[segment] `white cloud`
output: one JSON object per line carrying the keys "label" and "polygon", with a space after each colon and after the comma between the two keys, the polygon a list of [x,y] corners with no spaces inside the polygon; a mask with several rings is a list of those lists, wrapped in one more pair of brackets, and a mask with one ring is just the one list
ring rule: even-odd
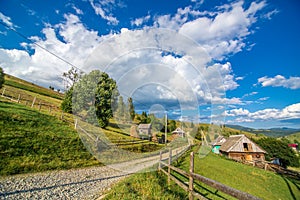
{"label": "white cloud", "polygon": [[283,87],[291,89],[299,89],[300,87],[300,77],[295,77],[285,78],[284,76],[280,75],[276,75],[275,77],[271,78],[267,77],[267,76],[259,78],[258,80],[258,84],[260,84],[264,87],[270,86],[275,87]]}
{"label": "white cloud", "polygon": [[90,3],[96,14],[101,16],[103,19],[107,20],[109,24],[116,25],[120,22],[119,21],[116,17],[113,16],[111,12],[113,7],[119,5],[114,1],[116,0],[100,0],[96,2],[94,0],[90,0]]}
{"label": "white cloud", "polygon": [[[89,55],[99,43],[102,39],[96,31],[91,31],[86,29],[77,16],[70,14],[65,16],[65,22],[53,26],[47,25],[42,31],[45,37],[45,40],[35,36],[29,38],[42,47],[48,50],[48,52],[40,48],[33,44],[22,43],[22,47],[31,48],[34,50],[34,54],[30,55],[25,50],[10,49],[12,50],[4,49],[0,49],[0,65],[6,73],[40,84],[46,87],[51,86],[62,89],[63,85],[61,79],[62,73],[67,71],[72,67],[49,53],[50,52],[70,62],[79,68],[82,67],[84,62]],[[55,30],[64,39],[62,41],[58,39]]]}
{"label": "white cloud", "polygon": [[82,15],[83,13],[83,11],[75,6],[76,5],[72,5],[72,7],[75,11],[77,15]]}
{"label": "white cloud", "polygon": [[5,16],[1,11],[0,13],[0,20],[6,25],[11,28],[15,27],[14,26],[12,22],[11,23],[11,18],[7,16]]}
{"label": "white cloud", "polygon": [[260,121],[279,120],[277,121],[295,119],[300,119],[300,103],[296,103],[285,107],[285,108],[281,109],[269,108],[252,112],[251,112],[246,109],[238,108],[240,109],[234,109],[226,111],[226,116],[231,117],[238,117],[230,122],[249,122]]}
{"label": "white cloud", "polygon": [[[221,60],[227,56],[241,51],[246,45],[243,39],[251,33],[250,27],[257,21],[256,13],[263,9],[266,4],[264,1],[258,3],[252,2],[248,9],[243,8],[244,1],[240,1],[218,7],[218,12],[203,12],[192,10],[190,6],[183,9],[178,9],[177,13],[174,16],[168,15],[157,16],[154,25],[158,27],[175,29],[181,34],[186,35],[205,47],[209,54],[215,59]],[[188,19],[192,16],[192,20]]]}
{"label": "white cloud", "polygon": [[137,18],[131,21],[131,25],[134,26],[132,25],[139,26],[140,26],[149,21],[151,17],[152,16],[148,15],[147,16],[139,18]]}

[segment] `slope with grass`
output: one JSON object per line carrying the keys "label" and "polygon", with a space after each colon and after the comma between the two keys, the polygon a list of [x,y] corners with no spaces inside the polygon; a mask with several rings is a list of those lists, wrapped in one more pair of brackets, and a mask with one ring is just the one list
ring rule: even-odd
{"label": "slope with grass", "polygon": [[11,75],[5,74],[5,80],[4,85],[10,86],[16,88],[22,89],[28,91],[45,96],[51,97],[62,100],[63,98],[63,94],[37,85],[26,81],[18,78]]}
{"label": "slope with grass", "polygon": [[[196,152],[194,168],[196,173],[217,181],[234,188],[249,193],[262,199],[281,199],[290,200],[300,199],[300,180],[296,180],[254,167],[235,162],[211,153],[207,156],[201,159]],[[157,172],[149,172],[134,175],[129,178],[124,180],[112,188],[108,193],[105,199],[188,199],[187,194],[172,181],[169,189],[168,187],[166,177],[164,174]],[[194,185],[197,192],[209,199],[234,199],[234,198],[202,183],[196,181]],[[177,167],[187,171],[189,170],[189,151],[187,154],[173,164]],[[188,183],[188,179],[174,172],[172,174],[184,182]]]}
{"label": "slope with grass", "polygon": [[4,102],[0,100],[0,171],[0,175],[3,175],[59,169],[66,169],[76,167],[81,167],[100,164],[99,162],[88,153],[81,141],[76,131],[66,123],[52,116],[41,113],[35,110],[16,103]]}
{"label": "slope with grass", "polygon": [[[194,165],[196,173],[217,181],[229,186],[248,193],[263,199],[300,199],[300,194],[299,190],[300,186],[300,181],[283,176],[277,174],[272,172],[235,162],[227,159],[218,155],[211,153],[207,156],[203,158],[200,158],[198,152],[195,155]],[[203,184],[199,183],[196,188],[204,195],[209,198],[217,199],[228,198],[228,196],[218,192],[216,189],[210,188]],[[188,172],[189,166],[189,156],[185,156],[177,166],[178,167]]]}

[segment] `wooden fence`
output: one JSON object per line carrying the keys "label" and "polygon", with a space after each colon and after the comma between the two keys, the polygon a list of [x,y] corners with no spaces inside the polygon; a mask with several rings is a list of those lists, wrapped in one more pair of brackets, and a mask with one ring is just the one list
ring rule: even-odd
{"label": "wooden fence", "polygon": [[[168,176],[168,184],[170,184],[170,180],[174,180],[173,181],[187,192],[189,193],[189,200],[193,200],[194,198],[195,197],[199,199],[208,199],[203,196],[195,191],[194,188],[194,181],[197,180],[222,192],[238,199],[256,200],[260,199],[259,198],[249,194],[230,187],[216,181],[194,173],[194,152],[191,152],[190,157],[190,165],[189,172],[182,170],[171,165],[172,159],[172,154],[170,150],[169,154],[168,163],[163,162],[162,157],[162,151],[160,154],[160,159],[159,163],[158,170],[161,171]],[[189,180],[188,184],[182,182],[174,176],[171,173],[171,169],[172,170],[189,179]],[[167,167],[167,170],[166,170],[162,167]]]}

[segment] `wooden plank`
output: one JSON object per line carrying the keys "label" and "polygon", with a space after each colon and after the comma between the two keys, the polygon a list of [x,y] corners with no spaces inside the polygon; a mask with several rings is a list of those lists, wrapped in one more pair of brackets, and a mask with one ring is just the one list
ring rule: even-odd
{"label": "wooden plank", "polygon": [[228,194],[238,199],[256,200],[259,200],[259,198],[252,195],[238,190],[230,187],[218,182],[208,178],[202,176],[197,174],[192,173],[193,178],[202,182],[218,190],[223,192],[224,193]]}

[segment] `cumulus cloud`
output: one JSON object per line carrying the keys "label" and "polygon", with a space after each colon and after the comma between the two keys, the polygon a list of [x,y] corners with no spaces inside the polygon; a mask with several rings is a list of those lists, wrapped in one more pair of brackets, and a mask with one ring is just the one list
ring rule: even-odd
{"label": "cumulus cloud", "polygon": [[250,112],[249,110],[245,109],[242,108],[229,110],[225,112],[225,115],[229,117],[238,117],[232,121],[235,122],[247,122],[260,121],[279,120],[277,121],[296,119],[300,119],[300,103],[296,103],[296,104],[289,105],[282,109],[270,108],[265,109],[256,111],[254,112]]}
{"label": "cumulus cloud", "polygon": [[280,75],[276,75],[275,77],[271,78],[267,77],[267,76],[259,78],[258,80],[258,84],[260,84],[264,87],[272,86],[273,87],[283,87],[291,89],[299,89],[300,87],[300,77],[293,77],[285,78],[284,76]]}
{"label": "cumulus cloud", "polygon": [[[147,27],[137,30],[130,30],[123,27],[120,32],[104,36],[99,36],[97,31],[88,30],[76,15],[70,14],[64,14],[65,21],[55,25],[47,24],[42,31],[44,38],[31,37],[37,44],[88,72],[94,69],[100,69],[109,73],[119,84],[119,90],[129,96],[135,95],[142,100],[149,101],[172,101],[175,105],[177,100],[187,108],[192,104],[196,105],[207,104],[217,104],[238,105],[242,104],[241,98],[226,98],[225,91],[236,89],[240,85],[235,81],[243,79],[239,76],[235,79],[230,62],[221,61],[227,56],[240,51],[245,47],[244,39],[251,33],[250,27],[257,21],[256,15],[265,5],[264,1],[257,3],[253,2],[248,8],[244,8],[243,0],[225,5],[212,12],[193,10],[190,6],[178,9],[176,15],[157,15],[153,17],[153,27]],[[32,48],[35,52],[31,55],[21,50],[8,50],[0,49],[1,65],[7,73],[35,82],[37,80],[45,86],[52,85],[61,88],[61,83],[58,79],[62,73],[70,69],[68,65],[42,49],[38,48],[33,44],[22,43],[23,47]],[[119,6],[115,0],[106,0],[102,1],[90,0],[91,5],[96,13],[113,25],[117,25],[119,21],[112,13],[115,6]],[[148,15],[131,21],[132,25],[140,26],[149,21],[152,16]],[[81,14],[80,10],[74,7],[77,14]]]}
{"label": "cumulus cloud", "polygon": [[[30,39],[34,41],[40,46],[48,50],[48,52],[32,43],[22,43],[23,47],[30,48],[35,52],[31,55],[24,50],[10,49],[12,50],[4,49],[0,49],[0,65],[6,73],[40,84],[46,87],[50,85],[63,90],[62,78],[61,80],[62,73],[68,71],[71,67],[71,66],[49,53],[50,52],[70,62],[74,65],[80,68],[87,57],[99,43],[102,39],[98,35],[96,31],[87,30],[76,15],[70,14],[65,16],[65,22],[52,26],[48,24],[42,31],[44,35],[44,39],[35,36],[30,38]],[[63,40],[64,41],[59,40],[56,34],[58,33]]]}
{"label": "cumulus cloud", "polygon": [[[229,54],[233,54],[241,51],[246,45],[243,39],[251,33],[250,27],[258,20],[256,14],[266,6],[265,1],[257,2],[252,2],[248,8],[244,9],[244,1],[239,1],[230,4],[226,4],[222,6],[218,7],[218,11],[214,12],[207,12],[205,13],[193,10],[189,7],[182,9],[178,9],[177,13],[173,16],[169,15],[163,15],[157,17],[154,24],[158,27],[169,28],[176,30],[181,34],[183,34],[191,38],[200,44],[205,46],[206,49],[213,58],[221,60]],[[191,20],[188,18],[194,18]]]}

